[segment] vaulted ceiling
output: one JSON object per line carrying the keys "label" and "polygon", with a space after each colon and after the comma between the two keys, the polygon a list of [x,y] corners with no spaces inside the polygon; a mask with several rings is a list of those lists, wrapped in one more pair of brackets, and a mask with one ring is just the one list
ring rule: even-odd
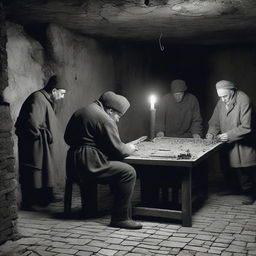
{"label": "vaulted ceiling", "polygon": [[10,0],[5,2],[6,13],[7,19],[23,24],[37,24],[57,23],[65,27],[83,34],[98,37],[104,37],[136,41],[163,40],[167,42],[189,44],[217,44],[249,42],[256,42],[256,0],[82,0]]}

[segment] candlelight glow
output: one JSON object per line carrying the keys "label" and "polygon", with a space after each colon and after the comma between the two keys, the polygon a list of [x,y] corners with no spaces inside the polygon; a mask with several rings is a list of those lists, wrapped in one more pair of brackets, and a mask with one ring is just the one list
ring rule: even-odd
{"label": "candlelight glow", "polygon": [[155,109],[155,105],[156,101],[157,100],[155,95],[151,95],[149,98],[150,104],[150,108],[151,110]]}

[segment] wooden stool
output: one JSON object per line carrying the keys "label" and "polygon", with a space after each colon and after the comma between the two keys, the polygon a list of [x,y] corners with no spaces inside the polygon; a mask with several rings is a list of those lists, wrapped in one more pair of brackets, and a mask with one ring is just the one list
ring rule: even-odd
{"label": "wooden stool", "polygon": [[97,213],[97,183],[91,181],[87,183],[81,183],[76,180],[72,178],[67,177],[66,180],[65,188],[64,201],[64,214],[67,216],[71,214],[72,200],[72,196],[73,184],[75,183],[79,185],[81,198],[82,212],[84,215],[88,217],[93,216]]}

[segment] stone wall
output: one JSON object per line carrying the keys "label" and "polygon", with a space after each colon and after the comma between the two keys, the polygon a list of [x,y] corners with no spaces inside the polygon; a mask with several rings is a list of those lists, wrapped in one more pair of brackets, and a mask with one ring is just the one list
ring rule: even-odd
{"label": "stone wall", "polygon": [[8,240],[13,239],[17,236],[17,230],[16,226],[17,214],[16,191],[17,184],[15,175],[14,166],[14,156],[13,149],[12,130],[13,124],[11,118],[9,104],[3,101],[3,90],[8,86],[7,71],[7,64],[6,41],[6,33],[5,22],[3,12],[3,7],[0,1],[0,244],[1,244]]}

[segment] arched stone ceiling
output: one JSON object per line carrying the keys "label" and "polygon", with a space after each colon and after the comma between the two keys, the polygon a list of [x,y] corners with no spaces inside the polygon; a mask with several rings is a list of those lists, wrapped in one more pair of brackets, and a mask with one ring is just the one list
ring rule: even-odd
{"label": "arched stone ceiling", "polygon": [[164,40],[168,42],[190,44],[218,44],[229,43],[256,42],[256,0],[108,0],[62,0],[22,0],[10,0],[5,2],[6,12],[7,19],[24,24],[49,23],[57,23],[65,27],[86,35],[137,41],[141,41]]}

